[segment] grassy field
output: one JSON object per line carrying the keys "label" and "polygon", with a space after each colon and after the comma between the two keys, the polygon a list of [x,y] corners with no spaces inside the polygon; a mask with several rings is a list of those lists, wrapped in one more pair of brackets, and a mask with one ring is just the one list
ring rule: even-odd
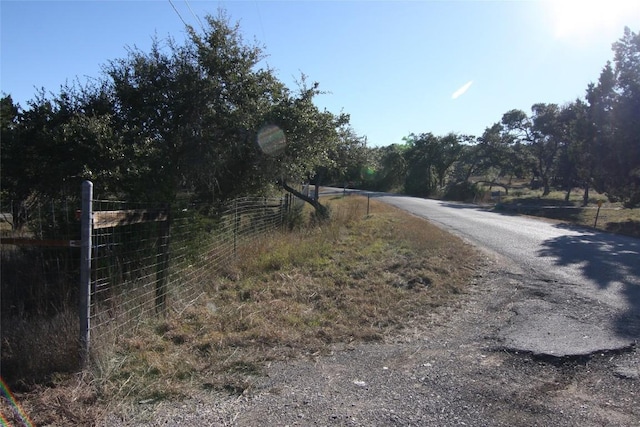
{"label": "grassy field", "polygon": [[115,406],[187,396],[195,390],[222,390],[236,395],[250,389],[268,361],[325,354],[335,343],[372,342],[383,341],[417,322],[428,324],[430,314],[437,306],[457,304],[471,281],[479,255],[461,241],[420,219],[372,199],[368,216],[366,198],[353,196],[328,200],[332,213],[332,222],[320,225],[308,224],[295,231],[267,236],[258,244],[243,248],[239,261],[220,274],[213,274],[204,282],[198,298],[175,305],[167,316],[139,326],[128,335],[120,337],[116,346],[95,355],[92,369],[82,373],[54,377],[50,383],[16,395],[35,424],[70,425],[90,425],[96,417]]}
{"label": "grassy field", "polygon": [[[587,206],[582,206],[584,192],[580,189],[575,189],[571,192],[569,200],[565,201],[566,192],[558,191],[552,191],[549,195],[542,197],[542,189],[532,190],[523,182],[516,182],[510,189],[509,194],[505,195],[504,188],[494,186],[493,191],[501,190],[500,199],[494,198],[485,200],[490,203],[495,203],[494,209],[522,214],[542,217],[609,232],[637,237],[640,237],[640,208],[630,209],[623,208],[622,204],[608,202],[606,196],[592,191]],[[602,204],[598,210],[598,201]],[[489,188],[485,187],[488,193]]]}

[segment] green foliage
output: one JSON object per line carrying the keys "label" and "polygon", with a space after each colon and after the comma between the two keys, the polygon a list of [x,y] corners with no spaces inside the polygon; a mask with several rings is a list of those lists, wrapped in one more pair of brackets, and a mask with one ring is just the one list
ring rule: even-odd
{"label": "green foliage", "polygon": [[606,192],[610,200],[620,200],[628,206],[637,206],[640,202],[640,34],[632,32],[629,28],[625,28],[623,37],[613,45],[614,55],[614,62],[605,64],[597,84],[590,85],[587,91],[587,99],[589,106],[589,119],[593,126],[591,130],[590,152],[595,154],[596,160],[593,164],[594,171],[593,176],[596,187]]}
{"label": "green foliage", "polygon": [[107,74],[111,80],[118,122],[137,169],[137,179],[132,181],[131,191],[157,199],[172,200],[180,189],[196,192],[198,199],[211,201],[229,198],[240,193],[255,191],[262,183],[256,171],[260,153],[254,143],[255,135],[269,110],[282,91],[282,87],[270,70],[256,68],[264,56],[260,47],[244,43],[237,26],[230,26],[222,14],[219,18],[207,17],[208,27],[200,34],[189,28],[189,39],[181,47],[170,39],[164,49],[157,40],[148,53],[132,49],[127,58],[111,62],[107,69]]}
{"label": "green foliage", "polygon": [[447,175],[453,165],[459,158],[462,151],[459,135],[449,134],[443,137],[437,137],[430,133],[417,135],[411,134],[407,139],[408,148],[405,154],[407,165],[407,173],[405,181],[405,189],[407,193],[422,196],[429,196],[444,188]]}
{"label": "green foliage", "polygon": [[329,156],[332,161],[332,167],[320,166],[317,170],[316,175],[323,174],[327,182],[341,186],[348,182],[356,182],[360,183],[372,179],[373,170],[370,166],[372,162],[371,150],[366,147],[366,138],[360,136],[355,133],[353,129],[347,126],[343,126],[338,129],[338,142],[333,148],[329,154]]}
{"label": "green foliage", "polygon": [[445,200],[464,201],[471,202],[483,198],[485,191],[480,188],[478,184],[467,181],[462,181],[447,186],[442,198]]}
{"label": "green foliage", "polygon": [[347,150],[348,145],[359,142],[348,129],[349,116],[345,114],[335,115],[327,110],[321,111],[314,103],[314,98],[322,93],[317,82],[309,87],[303,74],[297,92],[293,93],[285,89],[267,116],[265,120],[278,126],[284,131],[287,139],[287,146],[283,153],[278,156],[265,158],[266,170],[268,175],[273,179],[295,182],[311,178],[317,175],[325,176],[328,172],[344,170],[346,165],[340,163],[340,151]]}
{"label": "green foliage", "polygon": [[[243,41],[238,24],[232,26],[225,14],[221,13],[216,17],[208,16],[202,32],[187,27],[188,38],[181,45],[172,39],[155,40],[149,51],[131,48],[126,57],[110,61],[104,68],[102,78],[84,86],[63,87],[60,92],[49,97],[42,92],[23,112],[8,96],[2,98],[2,168],[3,198],[16,201],[15,206],[28,204],[40,197],[78,193],[82,179],[96,180],[96,197],[171,202],[180,194],[189,194],[200,202],[217,203],[241,195],[271,193],[277,181],[297,182],[317,176],[344,179],[354,175],[364,161],[366,141],[348,127],[349,115],[320,111],[313,101],[320,93],[317,82],[309,87],[303,75],[297,92],[292,92],[277,79],[270,68],[261,67],[265,54],[259,46]],[[256,141],[257,131],[266,124],[277,125],[285,132],[287,145],[283,153],[262,153]]]}
{"label": "green foliage", "polygon": [[407,145],[393,144],[389,146],[376,148],[372,153],[372,162],[375,166],[375,171],[371,185],[371,189],[381,191],[397,191],[403,188],[407,171],[407,164],[405,156]]}
{"label": "green foliage", "polygon": [[532,106],[532,114],[530,118],[522,110],[511,110],[503,115],[502,124],[507,132],[515,139],[527,145],[529,151],[535,160],[533,164],[534,175],[540,179],[544,189],[543,195],[549,194],[553,170],[562,141],[558,123],[560,111],[560,107],[555,104],[538,103]]}

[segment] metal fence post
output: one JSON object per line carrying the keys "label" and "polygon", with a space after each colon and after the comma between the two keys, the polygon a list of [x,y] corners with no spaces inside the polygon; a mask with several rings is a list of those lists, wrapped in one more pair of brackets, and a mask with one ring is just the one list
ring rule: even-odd
{"label": "metal fence post", "polygon": [[164,313],[166,308],[166,302],[167,284],[169,264],[169,253],[171,216],[169,204],[165,206],[167,217],[165,221],[160,222],[159,229],[159,242],[157,250],[156,277],[156,297],[155,304],[157,313]]}
{"label": "metal fence post", "polygon": [[85,366],[88,360],[90,345],[90,314],[91,296],[90,292],[91,282],[92,227],[92,221],[93,213],[92,209],[93,189],[93,183],[85,180],[82,184],[81,232],[80,285],[80,295],[79,310],[81,365]]}
{"label": "metal fence post", "polygon": [[237,244],[239,228],[239,224],[238,205],[237,199],[235,199],[234,202],[234,220],[233,241],[233,253],[234,259],[237,255]]}

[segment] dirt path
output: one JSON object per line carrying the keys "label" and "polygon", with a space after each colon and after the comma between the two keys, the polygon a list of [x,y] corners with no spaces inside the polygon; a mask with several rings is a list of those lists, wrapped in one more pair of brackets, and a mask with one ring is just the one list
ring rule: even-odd
{"label": "dirt path", "polygon": [[272,364],[265,369],[265,376],[257,378],[249,393],[239,397],[202,392],[185,401],[143,404],[131,409],[130,414],[112,415],[103,422],[105,426],[227,425],[232,426],[395,426],[455,425],[482,426],[635,426],[640,425],[640,354],[637,348],[629,347],[619,351],[579,357],[542,357],[510,350],[504,332],[517,318],[518,304],[534,296],[542,302],[554,284],[527,277],[516,271],[505,271],[505,266],[492,258],[486,262],[467,295],[462,296],[457,306],[437,309],[429,318],[415,319],[405,329],[401,336],[391,337],[383,344],[336,346],[331,355]]}

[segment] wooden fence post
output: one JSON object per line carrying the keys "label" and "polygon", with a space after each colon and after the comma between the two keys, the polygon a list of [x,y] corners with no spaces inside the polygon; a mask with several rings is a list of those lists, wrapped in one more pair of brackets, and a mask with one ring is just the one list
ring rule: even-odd
{"label": "wooden fence post", "polygon": [[88,360],[90,347],[90,317],[91,295],[90,291],[91,283],[92,232],[92,220],[93,214],[92,210],[93,184],[91,181],[83,181],[82,186],[81,230],[80,283],[79,321],[80,327],[80,352],[81,364],[84,368]]}

